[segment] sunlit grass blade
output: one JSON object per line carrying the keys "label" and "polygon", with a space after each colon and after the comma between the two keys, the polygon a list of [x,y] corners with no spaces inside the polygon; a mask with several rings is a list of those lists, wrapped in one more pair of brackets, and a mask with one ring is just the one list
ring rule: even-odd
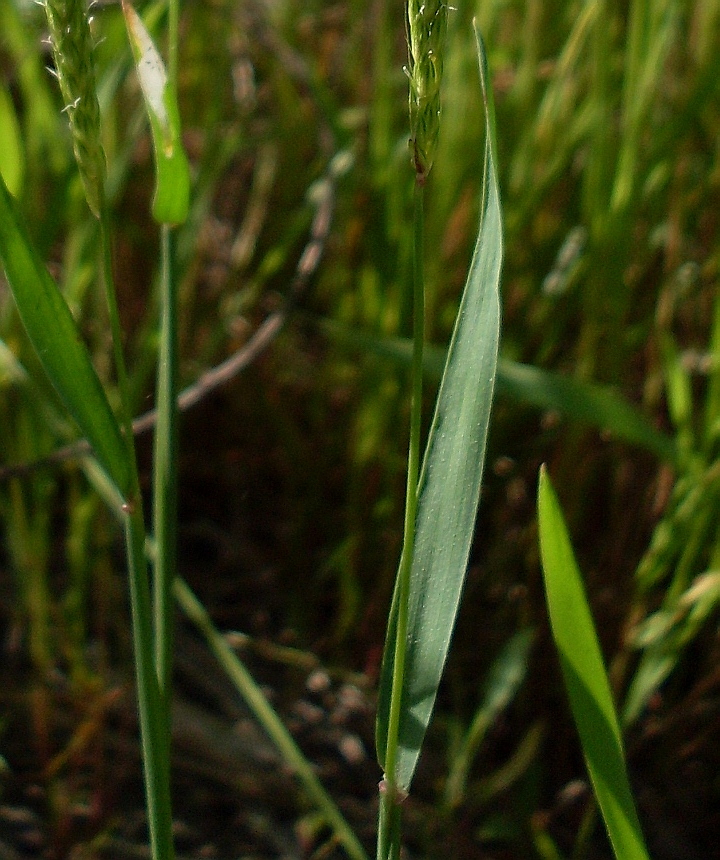
{"label": "sunlit grass blade", "polygon": [[[484,163],[484,178],[479,235],[457,317],[427,445],[419,486],[419,499],[408,608],[407,660],[403,684],[395,783],[402,790],[408,791],[430,719],[445,663],[461,595],[475,524],[494,386],[499,335],[499,285],[502,256],[502,225],[495,156],[493,107],[483,43],[477,33],[481,81],[483,89],[487,130]],[[380,684],[377,733],[378,757],[383,768],[386,757],[398,605],[394,599],[389,623]]]}
{"label": "sunlit grass blade", "polygon": [[22,320],[45,371],[80,430],[92,446],[98,459],[123,494],[127,493],[130,481],[130,470],[126,447],[102,386],[65,300],[32,245],[15,203],[0,176],[0,256]]}
{"label": "sunlit grass blade", "polygon": [[153,216],[158,223],[177,224],[185,221],[189,208],[190,182],[188,161],[181,140],[180,120],[175,91],[169,80],[161,57],[140,17],[130,3],[123,0],[122,6],[132,51],[151,126],[156,165],[156,188],[153,203]]}
{"label": "sunlit grass blade", "polygon": [[540,473],[538,499],[539,534],[543,570],[551,625],[571,706],[580,737],[589,773],[616,857],[621,860],[645,860],[649,857],[644,842],[626,770],[622,737],[602,656],[579,570],[577,566],[560,506],[544,467]]}

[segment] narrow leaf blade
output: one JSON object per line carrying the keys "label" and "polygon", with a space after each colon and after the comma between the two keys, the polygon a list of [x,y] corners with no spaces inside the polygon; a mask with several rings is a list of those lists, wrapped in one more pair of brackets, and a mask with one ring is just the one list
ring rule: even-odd
{"label": "narrow leaf blade", "polygon": [[[407,662],[403,690],[395,780],[400,789],[409,790],[442,675],[459,604],[475,524],[495,378],[499,335],[499,285],[502,256],[502,226],[494,147],[494,113],[483,44],[476,31],[487,127],[484,167],[484,183],[479,234],[448,353],[422,468],[409,600]],[[381,765],[385,762],[397,612],[394,601],[389,622],[381,677],[377,732],[378,755]]]}
{"label": "narrow leaf blade", "polygon": [[617,860],[644,860],[648,858],[626,770],[622,739],[609,684],[580,573],[577,566],[560,506],[544,467],[539,475],[538,510],[541,557],[551,624],[573,713],[580,737],[588,769]]}
{"label": "narrow leaf blade", "polygon": [[653,427],[644,416],[612,388],[582,381],[533,366],[501,359],[498,370],[498,395],[502,394],[543,409],[556,410],[571,420],[587,423],[618,438],[646,449],[666,462],[673,463],[677,461],[677,451],[673,440]]}
{"label": "narrow leaf blade", "polygon": [[0,257],[19,312],[29,337],[50,380],[81,431],[92,446],[98,459],[123,494],[127,494],[130,476],[126,447],[102,386],[65,300],[32,246],[15,203],[0,175]]}
{"label": "narrow leaf blade", "polygon": [[187,217],[189,206],[190,184],[189,166],[181,139],[180,121],[175,92],[169,81],[161,56],[141,18],[127,0],[123,0],[122,7],[130,43],[151,127],[156,165],[156,188],[153,203],[153,216],[157,222],[171,225],[184,222]]}
{"label": "narrow leaf blade", "polygon": [[514,634],[506,644],[492,665],[487,675],[483,698],[449,771],[445,789],[445,800],[449,808],[459,806],[465,791],[467,776],[474,759],[488,731],[502,711],[506,709],[515,696],[526,675],[529,655],[533,639],[533,632],[528,628]]}
{"label": "narrow leaf blade", "polygon": [[[579,380],[537,367],[501,358],[497,362],[496,396],[504,396],[540,409],[557,411],[569,420],[587,424],[612,437],[643,448],[662,460],[672,464],[677,463],[678,453],[673,439],[655,428],[646,417],[613,388]],[[367,354],[372,354],[404,366],[409,366],[412,359],[412,342],[410,338],[390,337],[344,325],[333,320],[323,319],[318,322],[324,332],[337,342]],[[446,358],[445,348],[427,344],[424,351],[424,369],[429,379],[441,378]]]}

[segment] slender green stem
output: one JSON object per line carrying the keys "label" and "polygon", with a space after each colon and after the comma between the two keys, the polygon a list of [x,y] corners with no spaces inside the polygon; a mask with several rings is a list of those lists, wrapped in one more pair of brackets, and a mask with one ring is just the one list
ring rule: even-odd
{"label": "slender green stem", "polygon": [[415,534],[420,463],[424,329],[424,200],[423,183],[416,180],[414,196],[413,304],[413,345],[411,414],[403,546],[398,579],[398,614],[385,766],[385,776],[380,798],[380,811],[378,841],[378,859],[391,860],[399,855],[401,798],[395,775],[398,747],[400,721],[402,710],[402,694],[405,676],[408,620],[408,603]]}
{"label": "slender green stem", "polygon": [[[156,550],[154,570],[155,656],[161,703],[169,734],[172,687],[173,609],[172,585],[176,572],[177,550],[177,469],[178,443],[177,416],[177,372],[178,362],[176,286],[173,275],[174,245],[172,227],[163,223],[161,231],[160,330],[156,393],[157,420],[154,437],[153,476],[153,528]],[[177,90],[179,12],[179,0],[168,0],[168,80],[174,101]]]}
{"label": "slender green stem", "polygon": [[166,707],[161,697],[154,654],[152,611],[145,545],[146,537],[132,426],[128,378],[123,352],[121,328],[113,276],[108,207],[102,200],[100,221],[104,284],[111,328],[116,371],[121,400],[120,419],[124,432],[131,477],[131,490],[124,504],[126,548],[127,552],[140,729],[147,797],[148,817],[153,860],[172,860],[174,854],[172,838],[172,822],[169,780],[169,723]]}
{"label": "slender green stem", "polygon": [[162,256],[160,300],[160,340],[157,381],[157,421],[154,440],[153,477],[153,520],[155,541],[157,550],[154,568],[155,656],[160,696],[169,730],[172,671],[173,636],[173,609],[172,584],[176,573],[177,467],[178,436],[177,425],[177,323],[176,290],[172,275],[173,245],[171,228],[164,224],[161,231]]}
{"label": "slender green stem", "polygon": [[130,391],[123,349],[123,340],[117,301],[112,264],[112,253],[109,211],[106,201],[101,200],[100,224],[103,280],[111,330],[114,360],[120,397],[120,422],[125,438],[131,469],[134,473],[133,484],[137,483],[137,470],[131,412]]}
{"label": "slender green stem", "polygon": [[398,802],[391,799],[387,786],[383,785],[381,791],[379,809],[379,819],[377,849],[377,860],[399,860],[401,840],[401,808]]}
{"label": "slender green stem", "polygon": [[160,694],[153,649],[152,614],[145,548],[145,531],[140,500],[127,513],[125,529],[128,556],[134,651],[137,683],[142,755],[145,779],[152,860],[173,860],[172,821],[169,778],[169,736],[166,710]]}

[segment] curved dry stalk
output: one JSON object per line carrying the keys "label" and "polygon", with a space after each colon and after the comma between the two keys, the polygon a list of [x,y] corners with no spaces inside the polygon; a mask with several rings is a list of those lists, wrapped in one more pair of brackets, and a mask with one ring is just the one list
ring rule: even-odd
{"label": "curved dry stalk", "polygon": [[[199,404],[214,391],[229,382],[250,365],[268,348],[285,324],[298,299],[304,292],[320,264],[332,225],[337,183],[349,166],[349,156],[340,152],[330,162],[325,174],[317,185],[318,191],[315,198],[316,211],[311,224],[309,238],[301,254],[285,300],[282,306],[268,316],[244,345],[220,364],[205,373],[194,383],[183,390],[178,397],[178,410],[184,412]],[[91,454],[91,449],[86,440],[80,440],[63,447],[45,457],[32,462],[0,467],[0,482]],[[132,423],[133,434],[137,436],[154,428],[157,420],[157,411],[152,409],[136,418]]]}

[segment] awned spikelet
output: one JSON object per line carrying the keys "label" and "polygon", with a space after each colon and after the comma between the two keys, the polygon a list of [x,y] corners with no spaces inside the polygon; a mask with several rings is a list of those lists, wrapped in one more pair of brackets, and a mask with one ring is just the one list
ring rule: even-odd
{"label": "awned spikelet", "polygon": [[408,0],[408,28],[409,56],[411,149],[418,182],[423,184],[432,166],[440,127],[440,92],[443,67],[443,54],[447,23],[448,5],[440,0]]}
{"label": "awned spikelet", "polygon": [[103,193],[106,165],[100,137],[100,116],[93,62],[93,46],[85,0],[44,0],[57,75],[70,125],[75,156],[83,183],[88,204],[94,215],[99,218]]}

